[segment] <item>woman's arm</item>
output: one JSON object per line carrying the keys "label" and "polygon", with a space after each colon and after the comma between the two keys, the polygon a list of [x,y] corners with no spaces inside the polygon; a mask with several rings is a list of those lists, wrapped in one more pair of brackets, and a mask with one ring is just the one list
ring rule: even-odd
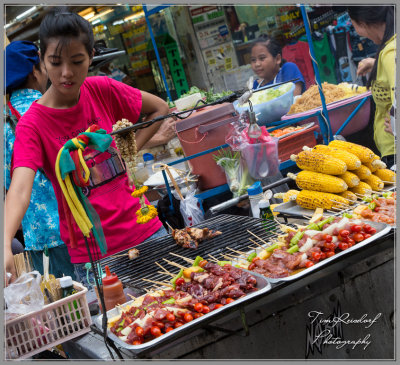
{"label": "woman's arm", "polygon": [[7,194],[5,204],[4,239],[5,271],[11,273],[12,275],[10,282],[14,281],[16,278],[16,274],[11,247],[11,243],[16,233],[29,206],[31,193],[35,175],[35,170],[25,167],[16,167],[13,173],[10,187]]}
{"label": "woman's arm", "polygon": [[167,144],[170,140],[176,136],[175,127],[176,122],[172,117],[160,122],[160,127],[153,137],[142,147],[145,148],[150,148],[158,146]]}
{"label": "woman's arm", "polygon": [[[167,115],[169,110],[168,104],[160,98],[144,91],[141,91],[142,97],[142,107],[141,112],[146,115],[145,119],[142,121],[147,121],[163,115]],[[138,151],[143,148],[143,147],[151,138],[157,131],[160,127],[160,123],[155,123],[150,126],[146,128],[138,130],[136,134],[136,142]]]}
{"label": "woman's arm", "polygon": [[295,90],[294,88],[293,96],[297,96],[302,94],[302,82],[297,82],[295,85]]}

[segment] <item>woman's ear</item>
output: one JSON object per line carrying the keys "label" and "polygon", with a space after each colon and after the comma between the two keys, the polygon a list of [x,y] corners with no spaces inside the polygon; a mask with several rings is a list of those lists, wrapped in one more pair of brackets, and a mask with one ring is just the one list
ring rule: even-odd
{"label": "woman's ear", "polygon": [[94,50],[93,48],[92,53],[90,56],[90,61],[89,66],[92,64],[94,55],[95,55],[95,48]]}
{"label": "woman's ear", "polygon": [[280,65],[278,66],[281,66],[282,60],[282,55],[280,54],[279,53],[276,57],[276,63]]}

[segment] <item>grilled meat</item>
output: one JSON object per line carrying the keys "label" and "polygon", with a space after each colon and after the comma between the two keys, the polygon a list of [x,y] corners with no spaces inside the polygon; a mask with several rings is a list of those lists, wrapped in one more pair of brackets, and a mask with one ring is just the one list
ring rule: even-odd
{"label": "grilled meat", "polygon": [[135,248],[128,250],[128,256],[129,260],[132,260],[138,257],[139,255],[139,250]]}
{"label": "grilled meat", "polygon": [[172,229],[172,236],[178,245],[183,246],[181,247],[187,248],[196,249],[199,243],[205,240],[210,239],[223,233],[219,231],[213,231],[207,228],[202,229],[194,227],[187,227],[183,229]]}

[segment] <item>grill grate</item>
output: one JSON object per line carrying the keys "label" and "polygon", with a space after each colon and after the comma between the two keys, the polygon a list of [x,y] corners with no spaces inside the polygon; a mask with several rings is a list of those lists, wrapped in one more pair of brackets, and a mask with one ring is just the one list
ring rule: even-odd
{"label": "grill grate", "polygon": [[[196,226],[200,228],[209,228],[213,230],[220,230],[222,234],[207,241],[201,242],[196,250],[183,248],[175,243],[171,235],[155,239],[139,245],[135,246],[140,252],[139,257],[133,260],[129,260],[128,256],[120,257],[108,257],[100,260],[101,266],[108,265],[111,271],[116,273],[121,281],[127,286],[141,290],[149,289],[155,285],[142,279],[145,278],[157,281],[168,281],[171,277],[165,274],[157,273],[162,270],[155,263],[156,261],[172,273],[178,273],[179,269],[165,262],[163,258],[188,267],[190,264],[178,257],[170,255],[171,252],[194,260],[197,255],[201,256],[205,259],[209,259],[209,254],[221,260],[226,260],[221,256],[227,253],[233,254],[226,247],[245,252],[250,251],[249,246],[256,246],[248,239],[251,238],[257,241],[247,230],[249,230],[267,242],[272,240],[276,240],[276,234],[270,232],[280,233],[279,224],[273,220],[265,224],[261,219],[240,216],[226,215],[220,215],[207,220]],[[128,253],[127,249],[118,254]]]}

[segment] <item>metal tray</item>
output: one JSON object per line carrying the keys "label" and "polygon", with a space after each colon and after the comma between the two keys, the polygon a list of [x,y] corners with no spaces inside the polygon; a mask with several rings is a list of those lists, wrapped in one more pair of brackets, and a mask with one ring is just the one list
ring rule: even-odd
{"label": "metal tray", "polygon": [[[243,297],[238,299],[233,302],[206,314],[203,316],[198,318],[159,337],[140,345],[130,345],[121,340],[108,329],[107,332],[107,336],[111,339],[118,345],[123,348],[134,351],[140,352],[146,349],[167,341],[181,337],[185,334],[211,322],[218,319],[214,317],[221,317],[221,312],[227,312],[242,303],[248,301],[264,294],[271,289],[271,285],[265,276],[245,270],[243,270],[252,274],[257,279],[257,291],[250,293]],[[107,317],[111,318],[120,314],[120,310],[116,307],[111,310],[107,311]],[[102,320],[103,314],[96,318],[94,322],[97,327],[102,330]],[[131,304],[134,300],[125,303],[125,305]]]}
{"label": "metal tray", "polygon": [[[305,130],[310,128],[316,124],[313,122],[306,124],[304,126],[300,126],[303,127],[300,129],[289,133],[281,136],[280,137],[276,137],[274,138],[278,138],[278,140],[283,139],[285,138],[301,132],[305,131]],[[285,128],[284,126],[283,129]]]}
{"label": "metal tray", "polygon": [[[377,230],[376,234],[365,240],[351,247],[344,251],[342,251],[329,258],[325,259],[322,261],[296,274],[287,277],[279,278],[272,278],[266,277],[270,283],[277,283],[283,281],[292,281],[307,275],[311,272],[317,270],[322,267],[348,253],[359,249],[368,244],[376,240],[385,235],[391,231],[391,226],[384,223],[368,221],[368,224],[375,228]],[[249,254],[255,251],[249,251]],[[236,264],[233,261],[232,264]]]}

